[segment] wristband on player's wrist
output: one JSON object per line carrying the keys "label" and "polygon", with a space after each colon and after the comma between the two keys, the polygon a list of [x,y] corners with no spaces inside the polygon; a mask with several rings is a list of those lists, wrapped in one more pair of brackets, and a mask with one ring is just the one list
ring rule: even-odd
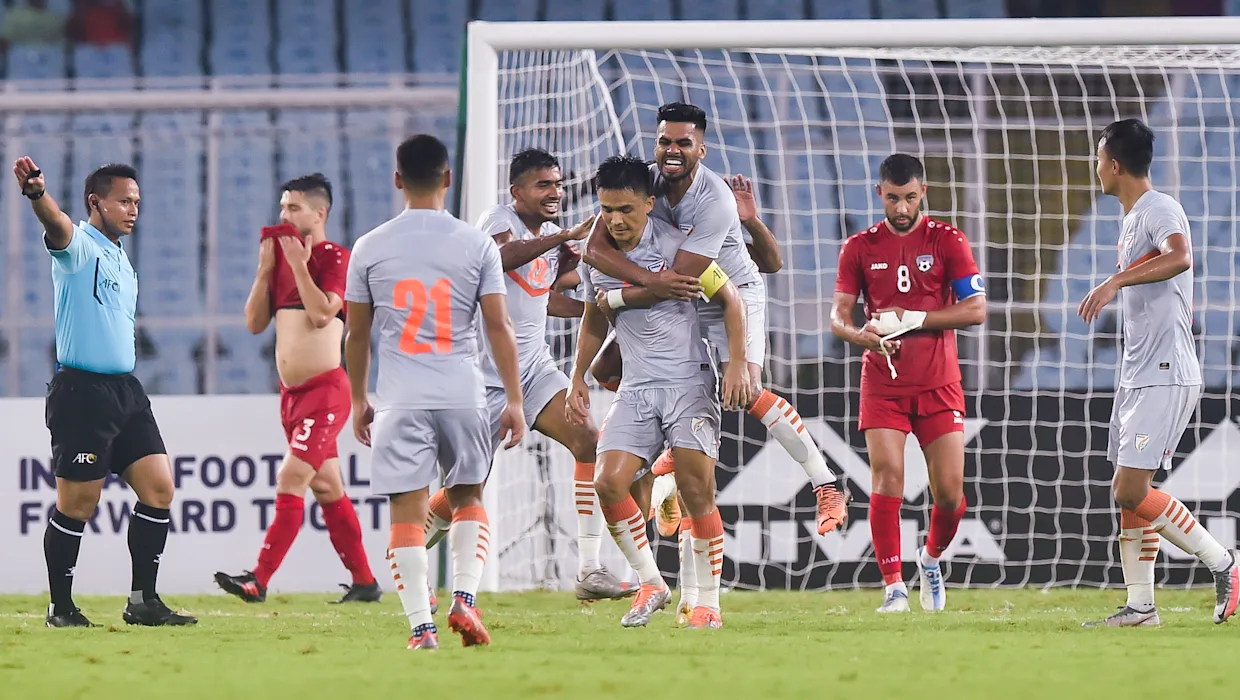
{"label": "wristband on player's wrist", "polygon": [[623,297],[623,289],[615,289],[607,292],[606,299],[609,307],[613,310],[618,310],[624,308],[625,304]]}

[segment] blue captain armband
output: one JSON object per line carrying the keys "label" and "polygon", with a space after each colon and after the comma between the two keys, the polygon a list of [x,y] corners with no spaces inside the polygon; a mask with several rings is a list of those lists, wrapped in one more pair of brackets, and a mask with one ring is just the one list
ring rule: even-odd
{"label": "blue captain armband", "polygon": [[973,296],[980,294],[985,295],[985,290],[984,281],[980,274],[975,274],[968,277],[956,280],[952,282],[952,289],[958,301],[962,301]]}

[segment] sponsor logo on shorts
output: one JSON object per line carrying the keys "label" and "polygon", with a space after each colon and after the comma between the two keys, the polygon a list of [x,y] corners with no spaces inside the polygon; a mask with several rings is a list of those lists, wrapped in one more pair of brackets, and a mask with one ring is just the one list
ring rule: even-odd
{"label": "sponsor logo on shorts", "polygon": [[964,418],[962,413],[958,411],[953,411],[954,419],[954,423],[963,425],[964,421]]}
{"label": "sponsor logo on shorts", "polygon": [[97,460],[97,455],[93,453],[79,453],[73,458],[73,463],[78,464],[95,464]]}
{"label": "sponsor logo on shorts", "polygon": [[1135,437],[1135,446],[1138,451],[1143,451],[1148,445],[1151,437],[1147,434],[1137,434]]}
{"label": "sponsor logo on shorts", "polygon": [[932,268],[934,260],[932,255],[919,255],[916,259],[917,268],[923,273],[927,272]]}

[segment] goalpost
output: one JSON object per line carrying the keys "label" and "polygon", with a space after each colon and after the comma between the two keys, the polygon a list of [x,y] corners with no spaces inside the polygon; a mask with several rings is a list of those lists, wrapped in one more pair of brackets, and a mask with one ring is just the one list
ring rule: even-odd
{"label": "goalpost", "polygon": [[[1107,428],[1120,348],[1117,305],[1090,329],[1075,314],[1080,299],[1114,270],[1121,213],[1117,202],[1098,191],[1093,173],[1098,132],[1113,119],[1139,116],[1157,131],[1154,183],[1183,202],[1192,224],[1197,279],[1194,326],[1208,389],[1163,487],[1190,505],[1223,544],[1235,547],[1240,438],[1229,407],[1234,349],[1237,242],[1237,116],[1240,110],[1240,17],[1118,19],[536,23],[472,23],[469,29],[463,218],[472,222],[489,206],[506,201],[506,158],[521,147],[542,146],[560,157],[567,182],[564,224],[576,223],[594,207],[588,177],[601,159],[623,151],[651,158],[657,106],[675,100],[697,103],[709,114],[707,165],[721,174],[743,173],[754,179],[761,214],[783,245],[784,270],[770,277],[768,386],[793,400],[833,468],[845,477],[854,497],[848,529],[820,538],[813,530],[813,501],[805,476],[752,418],[727,417],[718,477],[720,506],[727,528],[725,586],[815,588],[879,584],[866,518],[870,485],[863,441],[855,429],[860,353],[831,337],[828,320],[839,247],[845,238],[882,217],[873,189],[880,160],[896,150],[920,156],[928,167],[928,212],[964,229],[990,289],[986,325],[958,333],[968,399],[966,485],[969,512],[952,549],[949,580],[958,585],[1113,585],[1121,582],[1116,541],[1118,514],[1110,499]],[[488,489],[497,543],[491,583],[502,588],[540,585],[572,577],[571,456],[534,438],[535,451],[501,455]],[[930,505],[924,461],[910,439],[906,467],[903,542],[906,563],[925,533]],[[1182,585],[1210,580],[1192,559],[1164,544],[1160,583]],[[571,359],[574,326],[559,322],[549,333],[566,370]],[[664,541],[657,551],[664,572],[675,572],[675,542]]]}

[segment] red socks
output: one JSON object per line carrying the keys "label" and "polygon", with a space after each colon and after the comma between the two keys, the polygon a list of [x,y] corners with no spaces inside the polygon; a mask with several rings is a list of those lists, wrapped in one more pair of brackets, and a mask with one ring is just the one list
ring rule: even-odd
{"label": "red socks", "polygon": [[376,581],[370,569],[363,543],[361,526],[354,506],[347,495],[337,500],[321,506],[324,520],[333,546],[345,567],[350,571],[355,585],[371,585]]}
{"label": "red socks", "polygon": [[901,569],[900,532],[900,510],[903,498],[874,494],[870,498],[870,507],[869,520],[872,536],[873,547],[885,584],[889,585],[903,581]]}
{"label": "red socks", "polygon": [[938,559],[953,540],[966,508],[966,504],[963,500],[956,510],[950,511],[935,504],[932,509],[926,543],[927,553],[932,557]]}
{"label": "red socks", "polygon": [[269,581],[282,562],[301,528],[304,517],[304,497],[286,494],[277,494],[275,504],[275,516],[265,535],[264,544],[258,558],[258,563],[253,572],[260,586],[267,589]]}

